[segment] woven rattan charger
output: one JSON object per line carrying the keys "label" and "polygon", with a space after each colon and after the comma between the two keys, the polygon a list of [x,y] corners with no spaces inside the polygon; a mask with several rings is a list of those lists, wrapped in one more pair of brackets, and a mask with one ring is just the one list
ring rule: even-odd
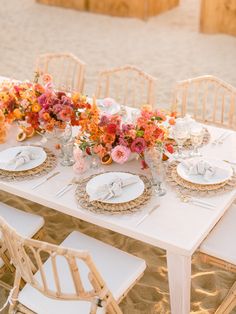
{"label": "woven rattan charger", "polygon": [[0,180],[7,181],[20,181],[33,179],[37,177],[43,176],[50,172],[56,167],[57,163],[57,159],[55,155],[52,151],[47,148],[43,148],[47,155],[46,160],[40,165],[39,166],[29,170],[21,171],[12,171],[0,170]]}
{"label": "woven rattan charger", "polygon": [[123,203],[115,204],[105,203],[98,201],[94,201],[90,202],[88,194],[86,192],[86,186],[89,181],[98,174],[89,176],[89,177],[79,182],[77,186],[75,194],[77,201],[82,208],[87,209],[91,211],[96,213],[109,214],[113,215],[116,214],[129,214],[137,211],[141,209],[143,205],[147,203],[151,197],[152,193],[152,185],[150,180],[146,176],[138,174],[140,178],[144,184],[144,192],[137,198],[131,201]]}
{"label": "woven rattan charger", "polygon": [[230,179],[218,184],[207,184],[205,185],[192,183],[185,180],[178,175],[177,171],[177,167],[179,163],[180,162],[174,161],[167,166],[166,175],[166,179],[169,184],[175,187],[175,189],[183,194],[186,193],[193,195],[199,195],[199,194],[208,196],[213,195],[220,193],[224,193],[226,191],[236,188],[236,176],[235,172]]}

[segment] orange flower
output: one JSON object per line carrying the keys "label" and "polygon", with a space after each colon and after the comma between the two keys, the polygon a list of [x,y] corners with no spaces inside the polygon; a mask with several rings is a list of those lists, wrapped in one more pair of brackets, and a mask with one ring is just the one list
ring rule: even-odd
{"label": "orange flower", "polygon": [[105,134],[102,136],[102,140],[105,144],[107,143],[110,144],[108,143],[113,143],[115,139],[115,135],[113,134]]}
{"label": "orange flower", "polygon": [[15,109],[14,109],[13,113],[15,118],[17,119],[21,119],[23,115],[19,109],[17,108]]}
{"label": "orange flower", "polygon": [[43,113],[43,119],[46,121],[50,120],[50,116],[48,112],[44,112],[46,113]]}
{"label": "orange flower", "polygon": [[37,103],[36,103],[32,105],[32,112],[35,112],[36,113],[40,111],[41,110],[41,106]]}

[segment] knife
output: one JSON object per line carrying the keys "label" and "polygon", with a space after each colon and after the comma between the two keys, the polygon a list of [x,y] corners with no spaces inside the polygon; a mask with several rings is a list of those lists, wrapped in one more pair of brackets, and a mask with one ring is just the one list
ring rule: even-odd
{"label": "knife", "polygon": [[152,212],[156,210],[160,205],[158,205],[160,204],[156,205],[148,212],[136,223],[136,226],[140,225],[148,216],[152,214]]}
{"label": "knife", "polygon": [[32,190],[36,189],[38,187],[52,178],[59,174],[60,172],[59,171],[52,174],[52,175],[44,179],[42,179],[44,180],[38,183],[32,187]]}

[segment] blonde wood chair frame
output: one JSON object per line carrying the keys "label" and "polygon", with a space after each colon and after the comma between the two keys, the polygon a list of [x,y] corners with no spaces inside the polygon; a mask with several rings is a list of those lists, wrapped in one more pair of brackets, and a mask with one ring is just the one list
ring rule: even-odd
{"label": "blonde wood chair frame", "polygon": [[[143,104],[148,104],[153,106],[155,102],[155,86],[157,79],[136,67],[131,65],[127,65],[115,68],[103,71],[99,74],[95,96],[97,98],[101,98],[112,97],[118,102],[123,105],[128,105],[136,108]],[[146,91],[144,85],[148,85]],[[125,77],[122,80],[122,74]],[[129,79],[129,75],[131,76]]]}
{"label": "blonde wood chair frame", "polygon": [[180,112],[181,116],[187,114],[191,114],[195,120],[205,123],[213,124],[217,126],[234,129],[236,129],[236,88],[225,82],[211,75],[206,75],[182,81],[176,83],[176,85],[172,102],[172,111]]}
{"label": "blonde wood chair frame", "polygon": [[[22,279],[36,289],[46,296],[51,298],[65,300],[82,300],[91,302],[91,307],[90,314],[96,314],[99,306],[105,307],[107,313],[122,314],[122,311],[100,275],[92,259],[87,251],[75,250],[32,239],[26,239],[20,235],[13,229],[0,217],[0,229],[2,232],[4,242],[9,252],[12,262],[16,269],[14,285],[15,288],[11,299],[16,300],[19,293],[20,283]],[[69,267],[74,287],[74,293],[66,293],[62,291],[62,286],[58,274],[56,258],[58,256],[64,257]],[[46,253],[50,257],[55,290],[49,288],[43,265],[42,257],[42,253]],[[83,285],[77,264],[78,260],[86,264],[89,270],[88,279],[93,289],[87,291]],[[17,307],[20,313],[33,313],[32,311],[14,302],[10,307],[9,313],[14,313]],[[40,274],[41,283],[35,278],[34,273],[37,268]],[[133,287],[129,287],[129,290]]]}
{"label": "blonde wood chair frame", "polygon": [[84,85],[85,63],[71,53],[46,53],[48,54],[43,54],[38,57],[36,61],[35,71],[42,75],[47,73],[53,76],[53,82],[56,89],[61,90],[66,92],[77,91],[83,93]]}

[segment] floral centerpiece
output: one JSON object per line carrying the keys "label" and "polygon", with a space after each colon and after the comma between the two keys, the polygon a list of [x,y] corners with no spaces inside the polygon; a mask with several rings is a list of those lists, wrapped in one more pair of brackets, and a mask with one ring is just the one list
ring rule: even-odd
{"label": "floral centerpiece", "polygon": [[78,125],[79,121],[78,116],[78,109],[82,107],[86,108],[90,106],[86,101],[86,97],[82,96],[77,92],[70,97],[63,92],[53,90],[52,78],[48,75],[44,75],[44,86],[38,83],[24,82],[18,82],[6,81],[1,84],[0,89],[0,108],[3,112],[8,122],[17,121],[23,121],[33,129],[40,132],[52,131],[56,127],[63,129],[68,121],[73,125]]}
{"label": "floral centerpiece", "polygon": [[121,116],[117,115],[110,116],[106,115],[100,115],[97,107],[94,105],[88,110],[83,111],[80,115],[79,125],[81,126],[81,130],[77,140],[81,148],[88,153],[95,153],[102,159],[111,159],[116,162],[122,164],[126,162],[132,153],[136,154],[141,158],[143,167],[145,168],[144,154],[145,150],[159,144],[160,148],[165,144],[168,134],[167,128],[163,126],[162,122],[166,120],[166,115],[161,110],[154,110],[149,106],[143,106],[141,110],[140,114],[135,123],[123,123]]}

